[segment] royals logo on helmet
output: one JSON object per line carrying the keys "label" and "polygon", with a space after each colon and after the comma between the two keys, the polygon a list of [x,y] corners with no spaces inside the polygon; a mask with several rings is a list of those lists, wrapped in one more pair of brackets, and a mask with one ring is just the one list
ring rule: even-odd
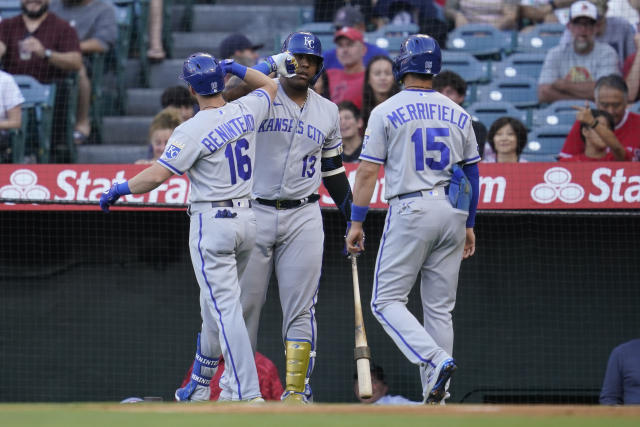
{"label": "royals logo on helmet", "polygon": [[304,45],[310,49],[313,49],[314,47],[314,42],[313,38],[304,36]]}

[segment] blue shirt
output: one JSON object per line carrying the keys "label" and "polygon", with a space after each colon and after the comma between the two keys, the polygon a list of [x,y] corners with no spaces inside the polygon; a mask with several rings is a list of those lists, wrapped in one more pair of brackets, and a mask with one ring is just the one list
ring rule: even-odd
{"label": "blue shirt", "polygon": [[[367,48],[367,50],[363,59],[363,62],[366,67],[372,58],[379,55],[389,56],[389,54],[386,50],[381,48],[376,45],[366,42],[364,43]],[[343,69],[342,64],[338,61],[336,53],[336,49],[332,49],[323,53],[324,60],[324,65],[325,69]]]}
{"label": "blue shirt", "polygon": [[640,404],[640,339],[635,339],[617,346],[611,353],[606,371],[600,396],[600,403],[604,405],[635,404]]}

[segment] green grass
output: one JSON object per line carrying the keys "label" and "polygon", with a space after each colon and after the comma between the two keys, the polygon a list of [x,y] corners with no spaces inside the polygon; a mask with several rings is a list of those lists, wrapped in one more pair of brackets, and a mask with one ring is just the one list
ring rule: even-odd
{"label": "green grass", "polygon": [[[452,411],[449,415],[438,409],[437,414],[427,411],[411,411],[398,408],[396,412],[354,413],[333,413],[329,406],[326,413],[319,413],[316,408],[308,413],[303,409],[294,413],[272,413],[273,406],[267,407],[267,413],[263,413],[257,408],[249,408],[241,413],[203,412],[208,407],[201,406],[149,404],[126,405],[74,404],[0,404],[0,426],[7,427],[173,427],[241,427],[349,427],[353,426],[376,427],[431,427],[510,427],[514,426],[573,427],[610,426],[623,427],[640,425],[640,418],[558,415],[526,415],[520,416],[479,413],[466,414]],[[241,408],[234,407],[234,412]]]}

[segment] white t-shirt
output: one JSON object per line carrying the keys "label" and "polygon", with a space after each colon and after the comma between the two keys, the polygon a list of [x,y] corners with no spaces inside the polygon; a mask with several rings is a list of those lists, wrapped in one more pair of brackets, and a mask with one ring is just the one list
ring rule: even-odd
{"label": "white t-shirt", "polygon": [[16,83],[12,76],[4,71],[0,71],[0,120],[4,120],[7,119],[7,111],[25,102],[25,100]]}

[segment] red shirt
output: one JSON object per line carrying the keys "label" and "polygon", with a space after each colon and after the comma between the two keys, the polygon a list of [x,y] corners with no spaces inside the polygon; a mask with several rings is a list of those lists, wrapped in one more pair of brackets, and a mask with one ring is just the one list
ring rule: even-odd
{"label": "red shirt", "polygon": [[[30,60],[20,60],[18,43],[29,35],[23,19],[22,14],[11,18],[0,21],[0,40],[5,44],[7,49],[2,59],[5,71],[14,75],[26,74],[32,76],[42,83],[47,83],[67,77],[69,72],[51,65],[46,58],[40,58],[33,53]],[[32,35],[40,41],[45,49],[50,49],[56,52],[80,51],[78,36],[74,28],[50,11]]]}
{"label": "red shirt", "polygon": [[[640,160],[640,115],[627,111],[621,122],[615,128],[614,133],[620,142],[631,155],[632,159],[636,161]],[[576,121],[572,127],[566,139],[560,154],[561,159],[571,158],[572,156],[584,153],[585,145],[580,136],[580,122]]]}
{"label": "red shirt", "polygon": [[[275,400],[279,401],[284,390],[276,367],[270,359],[258,352],[255,352],[255,360],[259,381],[260,390],[263,398],[266,400]],[[219,385],[219,381],[225,369],[224,359],[221,357],[216,373],[212,379],[210,385],[211,391],[210,400],[218,400],[221,392]],[[193,362],[183,381],[181,387],[185,387],[188,383],[190,379],[193,367]]]}
{"label": "red shirt", "polygon": [[[608,152],[603,158],[593,158],[589,157],[584,153],[573,155],[570,157],[560,157],[558,161],[571,162],[585,162],[612,161],[616,161],[616,160],[612,152]],[[626,150],[625,155],[625,161],[632,161],[632,153]]]}
{"label": "red shirt", "polygon": [[342,69],[329,69],[327,72],[329,83],[330,100],[337,104],[343,101],[351,101],[360,109],[362,109],[362,101],[365,72],[364,71],[357,73],[348,74]]}

